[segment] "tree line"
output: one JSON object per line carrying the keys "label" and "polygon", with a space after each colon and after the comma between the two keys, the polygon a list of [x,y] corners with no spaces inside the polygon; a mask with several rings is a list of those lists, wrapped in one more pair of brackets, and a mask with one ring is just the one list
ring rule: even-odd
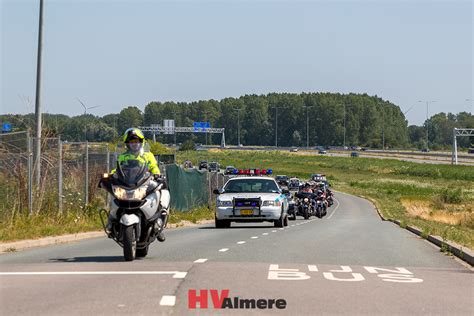
{"label": "tree line", "polygon": [[[428,135],[430,148],[446,147],[452,144],[452,127],[474,128],[474,116],[465,112],[455,114],[438,113],[426,120],[423,126],[409,125],[399,106],[377,96],[370,96],[366,94],[314,93],[271,93],[266,95],[247,95],[236,98],[225,98],[221,100],[206,100],[191,102],[150,102],[142,112],[137,106],[124,107],[119,113],[113,113],[100,117],[88,114],[71,117],[60,114],[43,114],[44,128],[48,135],[61,135],[62,139],[70,141],[116,141],[127,128],[157,124],[163,124],[163,119],[174,119],[176,126],[192,127],[194,122],[210,122],[212,127],[225,128],[226,143],[237,145],[240,129],[240,142],[244,145],[274,146],[277,142],[279,146],[329,146],[354,145],[380,149],[384,143],[386,148],[426,148],[426,131]],[[34,114],[26,115],[0,115],[0,122],[8,122],[18,129],[24,129],[34,126]],[[206,144],[220,144],[221,139],[219,134],[209,135],[203,134],[176,134],[176,142],[180,143],[190,139],[196,142]],[[174,135],[156,135],[158,141],[171,144],[175,139]],[[472,140],[464,138],[459,141],[460,146],[469,147]]]}

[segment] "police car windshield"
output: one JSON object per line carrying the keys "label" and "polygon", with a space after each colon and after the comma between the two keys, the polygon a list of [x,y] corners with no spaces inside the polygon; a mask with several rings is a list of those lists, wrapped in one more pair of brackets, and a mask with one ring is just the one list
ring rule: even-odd
{"label": "police car windshield", "polygon": [[224,188],[225,193],[275,193],[279,192],[278,187],[274,181],[265,179],[251,179],[245,178],[247,179],[237,179],[229,181]]}

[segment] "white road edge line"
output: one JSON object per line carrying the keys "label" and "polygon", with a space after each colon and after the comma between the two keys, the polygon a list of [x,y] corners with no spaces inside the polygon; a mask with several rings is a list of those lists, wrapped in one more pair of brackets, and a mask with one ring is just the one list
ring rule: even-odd
{"label": "white road edge line", "polygon": [[194,263],[203,263],[207,261],[209,259],[205,258],[201,258],[196,260],[195,259]]}
{"label": "white road edge line", "polygon": [[229,250],[229,248],[223,248],[218,251],[220,252],[225,252]]}
{"label": "white road edge line", "polygon": [[160,305],[163,306],[174,306],[176,302],[176,296],[172,295],[163,295],[160,301]]}
{"label": "white road edge line", "polygon": [[340,204],[340,203],[335,197],[334,199],[338,204],[329,217],[327,218],[328,220],[332,218],[333,214],[334,215]]}
{"label": "white road edge line", "polygon": [[237,244],[244,244],[247,242],[245,241],[238,241]]}
{"label": "white road edge line", "polygon": [[173,278],[185,278],[188,272],[170,271],[48,271],[46,272],[40,271],[36,272],[0,272],[0,276],[18,276],[41,275],[173,275]]}

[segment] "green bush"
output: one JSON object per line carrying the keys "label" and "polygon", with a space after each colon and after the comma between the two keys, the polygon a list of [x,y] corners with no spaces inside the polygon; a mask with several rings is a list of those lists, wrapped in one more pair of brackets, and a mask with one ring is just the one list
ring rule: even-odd
{"label": "green bush", "polygon": [[458,204],[462,202],[463,200],[463,192],[461,188],[447,188],[443,190],[439,193],[440,200],[441,199],[444,203],[453,204]]}

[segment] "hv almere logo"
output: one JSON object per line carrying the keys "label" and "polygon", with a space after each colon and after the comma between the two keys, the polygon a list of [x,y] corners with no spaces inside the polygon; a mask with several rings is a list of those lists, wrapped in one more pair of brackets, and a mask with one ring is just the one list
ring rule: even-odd
{"label": "hv almere logo", "polygon": [[231,297],[229,289],[220,290],[214,289],[202,289],[198,290],[194,289],[188,289],[188,308],[191,309],[284,309],[287,307],[287,303],[285,299],[275,299],[249,298]]}

